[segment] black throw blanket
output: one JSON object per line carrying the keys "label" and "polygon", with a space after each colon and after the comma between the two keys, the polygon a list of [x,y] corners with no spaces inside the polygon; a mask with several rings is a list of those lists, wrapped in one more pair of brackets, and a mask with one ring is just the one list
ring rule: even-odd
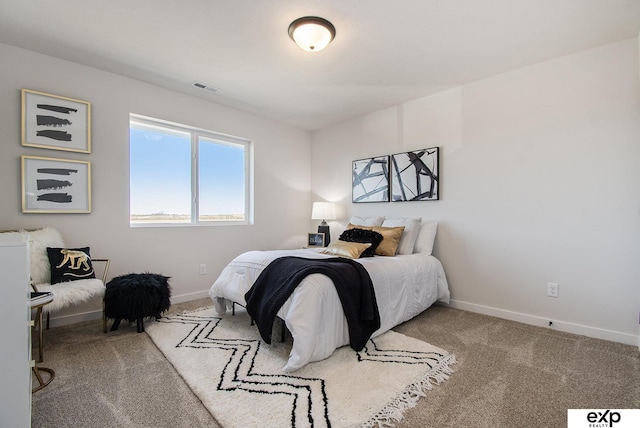
{"label": "black throw blanket", "polygon": [[299,284],[307,275],[318,273],[328,276],[333,282],[338,294],[347,320],[351,347],[357,351],[361,350],[374,332],[380,327],[380,319],[373,286],[370,276],[362,265],[350,259],[342,258],[316,259],[289,256],[274,259],[261,273],[251,288],[245,295],[247,311],[255,322],[265,343],[271,343],[271,332],[277,312]]}

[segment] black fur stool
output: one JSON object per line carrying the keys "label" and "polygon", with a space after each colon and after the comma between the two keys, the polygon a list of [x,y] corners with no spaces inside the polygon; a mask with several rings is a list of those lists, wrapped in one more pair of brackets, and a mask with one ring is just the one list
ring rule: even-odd
{"label": "black fur stool", "polygon": [[161,313],[169,309],[171,292],[168,282],[169,277],[157,274],[145,273],[141,274],[129,274],[116,277],[107,283],[105,294],[105,314],[107,318],[115,319],[111,331],[117,330],[122,319],[131,322],[136,321],[138,333],[144,332],[144,318],[153,316],[157,319],[161,319]]}

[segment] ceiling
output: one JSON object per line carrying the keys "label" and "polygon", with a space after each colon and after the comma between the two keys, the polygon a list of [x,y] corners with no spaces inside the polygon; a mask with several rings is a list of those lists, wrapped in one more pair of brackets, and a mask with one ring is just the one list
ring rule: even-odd
{"label": "ceiling", "polygon": [[[640,0],[288,0],[0,0],[0,42],[138,79],[309,130],[317,129],[348,119],[541,61],[637,36],[640,32]],[[304,52],[292,42],[287,33],[289,22],[306,15],[320,16],[331,21],[336,28],[336,37],[325,51],[313,53]],[[194,80],[216,88],[218,93],[193,87]]]}

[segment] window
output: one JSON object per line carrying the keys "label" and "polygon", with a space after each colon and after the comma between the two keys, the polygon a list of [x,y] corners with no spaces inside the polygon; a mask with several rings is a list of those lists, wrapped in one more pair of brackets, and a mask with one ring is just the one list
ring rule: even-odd
{"label": "window", "polygon": [[131,114],[130,119],[130,226],[214,224],[251,224],[251,143],[247,140]]}

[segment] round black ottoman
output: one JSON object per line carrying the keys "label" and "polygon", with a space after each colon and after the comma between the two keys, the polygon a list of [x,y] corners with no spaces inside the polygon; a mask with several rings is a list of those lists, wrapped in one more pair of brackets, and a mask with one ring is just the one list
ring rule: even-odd
{"label": "round black ottoman", "polygon": [[161,319],[161,313],[169,309],[171,292],[168,282],[169,277],[157,274],[147,273],[135,274],[133,273],[116,277],[107,283],[105,293],[105,316],[115,320],[110,331],[117,330],[122,319],[132,322],[136,320],[138,333],[144,332],[144,318],[153,316],[157,319]]}

